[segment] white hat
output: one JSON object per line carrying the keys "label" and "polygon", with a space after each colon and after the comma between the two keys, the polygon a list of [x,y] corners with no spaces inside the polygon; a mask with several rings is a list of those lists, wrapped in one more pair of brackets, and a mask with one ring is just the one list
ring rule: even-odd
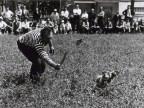
{"label": "white hat", "polygon": [[58,9],[54,9],[55,13],[57,10]]}
{"label": "white hat", "polygon": [[4,18],[0,17],[1,20],[4,20],[2,19]]}
{"label": "white hat", "polygon": [[64,20],[60,21],[63,23],[64,23]]}

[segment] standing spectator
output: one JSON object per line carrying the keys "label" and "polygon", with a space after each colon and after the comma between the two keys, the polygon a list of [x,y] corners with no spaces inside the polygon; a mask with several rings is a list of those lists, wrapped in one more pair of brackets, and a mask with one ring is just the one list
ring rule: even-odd
{"label": "standing spectator", "polygon": [[29,12],[26,8],[26,6],[23,6],[22,12],[22,16],[25,18],[29,18]]}
{"label": "standing spectator", "polygon": [[22,15],[22,10],[20,6],[17,6],[17,9],[15,11],[15,16],[17,16],[20,20]]}
{"label": "standing spectator", "polygon": [[117,12],[113,17],[113,28],[114,32],[116,32],[116,28],[117,24],[121,19],[121,17],[119,13],[119,11],[117,11]]}
{"label": "standing spectator", "polygon": [[69,10],[68,12],[67,7],[65,7],[61,12],[61,17],[65,22],[66,24],[66,22],[69,18]]}
{"label": "standing spectator", "polygon": [[54,12],[51,13],[51,17],[52,21],[57,21],[59,25],[59,12],[58,14],[57,9],[54,9]]}
{"label": "standing spectator", "polygon": [[6,21],[11,21],[14,14],[11,10],[10,11],[8,6],[6,9],[6,11],[2,12],[1,15],[3,16],[4,20],[4,21],[8,22]]}
{"label": "standing spectator", "polygon": [[40,18],[41,14],[41,13],[38,8],[37,6],[36,8],[33,12],[33,20],[36,20],[38,22]]}
{"label": "standing spectator", "polygon": [[104,20],[105,12],[103,11],[103,7],[100,7],[100,10],[98,14],[98,25],[99,25],[101,30],[103,30],[104,26]]}
{"label": "standing spectator", "polygon": [[131,6],[129,5],[128,5],[126,10],[125,10],[122,12],[125,17],[126,22],[128,19],[131,23],[133,18],[133,17],[135,14],[135,12],[131,10]]}
{"label": "standing spectator", "polygon": [[85,9],[83,14],[82,12],[81,18],[84,22],[85,21],[88,19],[88,14],[86,10]]}
{"label": "standing spectator", "polygon": [[73,33],[74,33],[75,29],[75,23],[74,16],[72,14],[69,19],[69,20],[71,24]]}
{"label": "standing spectator", "polygon": [[96,12],[95,14],[94,9],[91,9],[91,11],[88,15],[88,18],[90,29],[93,25],[94,27],[94,23],[96,18]]}
{"label": "standing spectator", "polygon": [[79,7],[79,4],[78,6],[77,4],[75,9],[73,9],[74,21],[75,21],[74,24],[74,30],[76,27],[77,32],[79,32],[80,24],[81,10]]}

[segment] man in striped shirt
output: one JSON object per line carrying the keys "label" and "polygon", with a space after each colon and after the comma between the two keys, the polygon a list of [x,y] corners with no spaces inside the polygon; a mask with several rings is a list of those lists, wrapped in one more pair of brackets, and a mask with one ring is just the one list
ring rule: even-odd
{"label": "man in striped shirt", "polygon": [[48,43],[50,48],[50,53],[53,54],[54,54],[54,48],[52,44],[52,40],[53,34],[51,28],[47,27],[43,27],[45,28],[36,29],[25,34],[19,37],[18,41],[17,42],[19,50],[25,55],[23,56],[26,56],[28,60],[32,62],[32,64],[30,72],[30,78],[33,80],[37,80],[39,79],[39,75],[40,75],[44,72],[45,68],[45,62],[49,65],[53,67],[54,69],[59,70],[60,68],[60,64],[55,63],[55,62],[50,59],[48,54],[47,53],[44,49],[44,45],[45,47]]}

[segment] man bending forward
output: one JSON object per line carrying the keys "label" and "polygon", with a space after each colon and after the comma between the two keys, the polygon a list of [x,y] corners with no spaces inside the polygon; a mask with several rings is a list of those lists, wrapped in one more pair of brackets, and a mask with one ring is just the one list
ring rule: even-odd
{"label": "man bending forward", "polygon": [[54,68],[54,69],[59,70],[60,68],[60,64],[58,64],[51,60],[49,56],[45,50],[44,49],[44,45],[45,47],[48,43],[50,48],[50,53],[53,54],[54,54],[54,48],[52,44],[52,40],[53,34],[51,28],[47,27],[43,27],[45,28],[36,29],[25,34],[19,37],[19,40],[18,38],[17,44],[19,49],[28,60],[32,62],[32,64],[30,72],[30,77],[32,80],[36,80],[39,79],[39,75],[42,75],[43,71],[44,73],[45,67],[45,63],[46,63]]}

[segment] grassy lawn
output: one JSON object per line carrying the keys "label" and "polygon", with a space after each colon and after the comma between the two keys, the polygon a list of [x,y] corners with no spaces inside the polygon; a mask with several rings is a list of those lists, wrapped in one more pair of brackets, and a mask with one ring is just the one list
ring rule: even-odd
{"label": "grassy lawn", "polygon": [[[144,34],[114,34],[102,35],[104,34],[86,35],[75,34],[71,35],[55,35],[53,41],[55,49],[55,55],[50,55],[53,60],[59,63],[65,51],[70,51],[60,71],[57,71],[52,68],[48,66],[47,67],[43,76],[39,84],[32,84],[29,78],[29,71],[31,63],[25,58],[17,48],[16,41],[19,36],[0,36],[0,76],[0,108],[144,108],[144,43]],[[91,92],[91,88],[95,85],[96,76],[107,70],[116,70],[121,73],[112,81],[108,87],[102,90],[98,90],[94,93]],[[80,45],[76,45],[76,40],[83,39],[83,41]],[[48,46],[45,50],[49,51]]]}

